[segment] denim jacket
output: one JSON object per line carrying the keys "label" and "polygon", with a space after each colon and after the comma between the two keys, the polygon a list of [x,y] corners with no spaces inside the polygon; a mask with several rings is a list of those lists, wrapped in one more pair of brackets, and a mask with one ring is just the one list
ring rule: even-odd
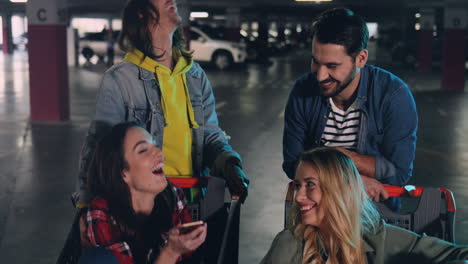
{"label": "denim jacket", "polygon": [[[127,121],[139,121],[149,131],[156,141],[156,146],[162,150],[165,122],[160,102],[161,95],[158,82],[154,73],[150,72],[131,63],[124,61],[110,68],[104,75],[97,97],[95,116],[91,124],[84,144],[81,151],[77,190],[72,196],[76,204],[89,203],[91,198],[86,182],[86,173],[92,153],[98,139],[104,135],[115,124]],[[223,166],[226,160],[234,158],[241,162],[240,156],[231,148],[224,132],[220,129],[215,108],[215,101],[210,83],[205,73],[197,63],[193,63],[192,67],[186,74],[188,88],[196,122],[200,127],[192,130],[192,161],[194,176],[209,176],[209,169],[217,170],[218,167]]]}
{"label": "denim jacket", "polygon": [[[400,79],[391,73],[377,67],[367,65],[361,69],[361,76],[356,99],[362,112],[358,140],[357,153],[376,157],[375,167],[376,179],[385,184],[400,185],[405,185],[412,175],[413,161],[415,156],[416,136],[418,121],[415,102],[409,87]],[[289,178],[293,179],[295,166],[300,155],[304,150],[312,149],[321,145],[321,139],[331,108],[329,102],[320,95],[320,90],[316,77],[312,72],[304,75],[297,80],[289,97],[285,112],[285,121],[283,139],[283,153],[284,159],[283,168]]]}

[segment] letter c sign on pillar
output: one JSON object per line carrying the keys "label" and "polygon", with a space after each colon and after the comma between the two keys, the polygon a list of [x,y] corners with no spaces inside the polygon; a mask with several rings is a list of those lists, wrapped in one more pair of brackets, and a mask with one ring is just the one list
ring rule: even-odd
{"label": "letter c sign on pillar", "polygon": [[47,12],[45,8],[40,8],[40,10],[39,8],[37,12],[36,16],[37,14],[37,19],[41,22],[45,22],[47,19],[47,15],[46,17]]}

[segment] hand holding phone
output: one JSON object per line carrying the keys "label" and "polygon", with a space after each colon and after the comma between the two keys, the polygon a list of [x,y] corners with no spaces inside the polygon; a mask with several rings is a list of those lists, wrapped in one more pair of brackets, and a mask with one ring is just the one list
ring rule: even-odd
{"label": "hand holding phone", "polygon": [[205,223],[202,221],[198,221],[194,222],[191,222],[183,224],[180,226],[179,227],[179,233],[182,234],[186,234],[191,232],[197,228],[198,227],[203,225]]}
{"label": "hand holding phone", "polygon": [[171,228],[168,233],[168,240],[166,246],[162,249],[168,254],[177,258],[184,254],[195,250],[205,241],[207,232],[207,228],[206,224],[202,221],[198,221],[196,222],[186,223],[182,225],[180,223],[176,226]]}

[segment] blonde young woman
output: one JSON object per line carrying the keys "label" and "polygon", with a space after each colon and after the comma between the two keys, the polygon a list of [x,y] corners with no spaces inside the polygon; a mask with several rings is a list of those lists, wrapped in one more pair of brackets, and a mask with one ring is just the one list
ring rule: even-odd
{"label": "blonde young woman", "polygon": [[331,148],[318,148],[302,154],[295,174],[295,200],[291,213],[291,226],[278,234],[274,240],[270,249],[261,263],[265,264],[282,263],[311,263],[315,264],[328,263],[352,264],[363,263],[445,263],[452,260],[468,260],[468,247],[457,246],[433,237],[421,236],[412,232],[387,224],[382,221],[366,193],[360,176],[351,159],[339,151]]}

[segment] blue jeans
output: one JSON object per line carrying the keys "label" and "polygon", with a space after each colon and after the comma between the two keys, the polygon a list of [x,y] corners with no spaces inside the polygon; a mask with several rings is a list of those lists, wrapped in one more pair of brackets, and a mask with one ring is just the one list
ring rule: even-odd
{"label": "blue jeans", "polygon": [[79,260],[78,264],[119,264],[119,262],[116,256],[110,251],[104,248],[100,247],[95,247],[88,249],[84,250],[82,255]]}

